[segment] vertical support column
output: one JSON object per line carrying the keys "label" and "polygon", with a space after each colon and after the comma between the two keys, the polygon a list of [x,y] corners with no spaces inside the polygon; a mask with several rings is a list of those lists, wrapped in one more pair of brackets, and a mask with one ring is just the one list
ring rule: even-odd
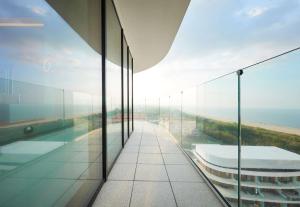
{"label": "vertical support column", "polygon": [[243,70],[239,70],[237,71],[238,81],[238,205],[239,207],[243,206],[241,204],[241,143],[242,145],[241,140],[241,75],[243,74]]}
{"label": "vertical support column", "polygon": [[108,180],[107,179],[107,118],[106,97],[106,0],[102,0],[101,3],[101,33],[102,37],[101,41],[102,59],[102,148],[103,176],[104,181]]}
{"label": "vertical support column", "polygon": [[124,62],[123,55],[124,57],[123,50],[123,36],[124,32],[122,28],[121,33],[121,120],[122,118],[121,123],[122,139],[122,148],[124,148],[125,141],[124,136],[125,136],[124,133],[124,71],[123,73],[124,67]]}

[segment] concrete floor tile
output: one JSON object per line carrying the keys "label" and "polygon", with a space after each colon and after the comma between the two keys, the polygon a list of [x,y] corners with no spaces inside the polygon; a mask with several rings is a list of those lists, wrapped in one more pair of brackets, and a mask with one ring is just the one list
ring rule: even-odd
{"label": "concrete floor tile", "polygon": [[166,165],[167,171],[171,182],[172,181],[176,181],[191,182],[203,182],[203,179],[193,167],[189,165]]}
{"label": "concrete floor tile", "polygon": [[136,164],[115,164],[112,169],[108,177],[109,180],[132,180],[134,179],[134,175],[136,166]]}
{"label": "concrete floor tile", "polygon": [[161,153],[159,147],[157,146],[141,146],[140,149],[140,153]]}
{"label": "concrete floor tile", "polygon": [[142,164],[138,164],[137,166],[135,179],[137,180],[148,181],[168,181],[168,177],[164,165],[158,165]]}
{"label": "concrete floor tile", "polygon": [[102,188],[101,191],[98,196],[93,205],[93,207],[129,207],[130,198],[133,185],[133,181],[107,181]]}
{"label": "concrete floor tile", "polygon": [[135,181],[134,184],[132,197],[131,202],[131,207],[175,207],[176,205],[174,197],[171,190],[170,183],[166,182],[145,182]]}
{"label": "concrete floor tile", "polygon": [[196,207],[194,206],[201,207],[221,207],[223,206],[214,194],[205,183],[195,183],[175,182],[171,182],[172,186],[178,206],[179,207]]}
{"label": "concrete floor tile", "polygon": [[189,164],[189,163],[186,157],[184,156],[186,155],[180,154],[175,154],[169,153],[171,154],[162,154],[164,159],[165,164]]}
{"label": "concrete floor tile", "polygon": [[140,164],[164,164],[163,161],[161,154],[148,153],[144,154],[146,153],[139,153],[138,162]]}
{"label": "concrete floor tile", "polygon": [[137,163],[137,161],[138,153],[132,153],[122,152],[119,157],[117,161],[117,164],[125,163],[129,163],[133,164]]}

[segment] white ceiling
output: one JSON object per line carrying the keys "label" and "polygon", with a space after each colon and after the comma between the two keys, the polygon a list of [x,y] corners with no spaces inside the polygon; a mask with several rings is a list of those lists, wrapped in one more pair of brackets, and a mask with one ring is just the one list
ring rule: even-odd
{"label": "white ceiling", "polygon": [[191,0],[114,0],[115,4],[126,38],[134,59],[134,72],[139,72],[149,68],[160,62],[167,54],[174,40],[190,1]]}

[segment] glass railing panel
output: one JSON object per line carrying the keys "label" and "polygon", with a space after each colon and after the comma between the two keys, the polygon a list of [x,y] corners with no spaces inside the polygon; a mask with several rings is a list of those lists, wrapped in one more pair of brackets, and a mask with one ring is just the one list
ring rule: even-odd
{"label": "glass railing panel", "polygon": [[237,89],[237,77],[235,73],[233,73],[207,83],[198,86],[196,95],[197,107],[196,128],[193,133],[192,140],[189,140],[193,158],[201,170],[229,203],[233,206],[237,206],[238,196],[238,183],[235,178],[238,174],[238,127],[237,120],[238,114]]}
{"label": "glass railing panel", "polygon": [[177,141],[179,143],[181,143],[181,132],[182,128],[181,121],[181,109],[182,99],[182,95],[179,91],[179,93],[175,93],[170,96],[170,117],[169,130],[172,135]]}
{"label": "glass railing panel", "polygon": [[159,98],[159,124],[165,128],[165,129],[169,130],[170,124],[169,126],[170,114],[170,97],[168,96],[164,96]]}
{"label": "glass railing panel", "polygon": [[197,139],[199,135],[198,134],[196,122],[197,118],[196,103],[197,88],[193,87],[182,92],[182,134],[181,145],[184,150],[189,154],[192,156],[192,149],[193,149],[192,145]]}
{"label": "glass railing panel", "polygon": [[145,117],[147,121],[152,123],[157,124],[159,123],[159,98],[151,98],[147,97],[145,100],[146,104],[145,107],[145,111],[146,117]]}
{"label": "glass railing panel", "polygon": [[136,96],[134,100],[134,119],[137,121],[145,121],[146,119],[146,97],[140,96]]}
{"label": "glass railing panel", "polygon": [[242,113],[242,144],[241,148],[242,156],[241,165],[242,169],[241,174],[241,197],[243,206],[299,206],[300,200],[300,184],[299,180],[300,174],[300,83],[299,57],[300,53],[299,50],[247,69],[241,77]]}
{"label": "glass railing panel", "polygon": [[[0,173],[0,200],[1,206],[62,206],[87,205],[102,180],[101,133],[101,76],[101,56],[84,41],[45,1],[35,0],[26,1],[12,0],[2,0],[0,16],[1,21],[0,32],[1,41],[0,50]],[[92,4],[96,1],[83,3],[88,7],[99,8]],[[84,17],[86,10],[81,9]],[[85,23],[88,18],[83,18]]]}

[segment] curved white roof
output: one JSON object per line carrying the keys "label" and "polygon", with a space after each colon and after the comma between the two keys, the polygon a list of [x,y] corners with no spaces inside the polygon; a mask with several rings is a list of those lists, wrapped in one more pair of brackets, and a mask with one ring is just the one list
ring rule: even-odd
{"label": "curved white roof", "polygon": [[[167,54],[170,49],[191,0],[113,0],[132,55],[134,59],[134,73],[150,68],[161,61]],[[100,15],[99,11],[100,5],[99,1],[88,1],[74,0],[70,1],[66,0],[46,0],[69,24],[88,44],[101,54],[101,40],[99,32],[100,30]]]}
{"label": "curved white roof", "polygon": [[126,38],[134,59],[134,72],[138,72],[153,66],[162,60],[167,54],[174,40],[183,18],[190,2],[190,0],[126,0],[128,1],[120,0],[114,0]]}
{"label": "curved white roof", "polygon": [[[253,169],[280,170],[300,170],[300,155],[277,147],[271,146],[241,146],[241,154],[242,158],[241,165],[242,168]],[[238,162],[237,155],[238,157],[238,150],[236,145],[230,145],[208,144],[197,144],[195,151],[200,157],[211,164],[226,168],[237,168]]]}

